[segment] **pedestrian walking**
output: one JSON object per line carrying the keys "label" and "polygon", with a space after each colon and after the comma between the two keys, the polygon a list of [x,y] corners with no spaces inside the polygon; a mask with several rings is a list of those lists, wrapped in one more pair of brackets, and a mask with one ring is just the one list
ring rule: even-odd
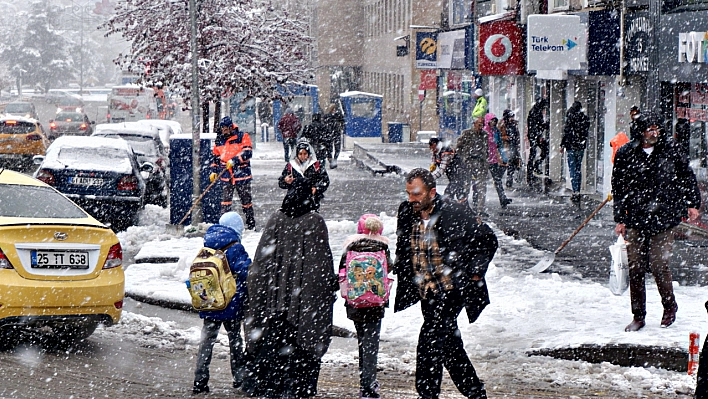
{"label": "pedestrian walking", "polygon": [[472,208],[479,217],[487,216],[485,209],[485,204],[487,177],[489,173],[488,154],[488,133],[483,129],[484,125],[484,117],[474,119],[472,128],[463,130],[457,141],[456,150],[469,171],[470,184],[472,195]]}
{"label": "pedestrian walking", "polygon": [[509,109],[503,110],[502,120],[499,126],[503,146],[509,155],[509,160],[507,168],[507,173],[506,188],[513,188],[514,175],[519,173],[521,168],[520,143],[520,136],[518,128],[518,122],[515,118],[515,114]]}
{"label": "pedestrian walking", "polygon": [[337,167],[337,162],[341,149],[341,142],[344,131],[345,121],[343,116],[335,104],[330,104],[328,107],[323,121],[326,126],[328,134],[326,153],[328,156],[327,161],[331,170]]}
{"label": "pedestrian walking", "polygon": [[586,114],[582,112],[582,106],[579,101],[575,101],[567,111],[564,129],[564,133],[561,140],[560,149],[561,155],[565,150],[566,154],[571,182],[572,192],[571,201],[575,204],[579,204],[581,200],[580,190],[582,181],[582,162],[587,142],[588,133],[590,122]]}
{"label": "pedestrian walking", "polygon": [[484,95],[484,91],[480,88],[478,88],[474,91],[473,96],[475,99],[475,105],[472,112],[472,119],[483,117],[487,114],[488,110],[488,103]]}
{"label": "pedestrian walking", "polygon": [[[296,156],[287,163],[278,180],[279,187],[288,190],[284,202],[283,212],[289,215],[296,214],[306,211],[318,211],[320,206],[320,202],[329,186],[330,182],[327,172],[323,165],[315,158],[313,149],[306,139],[300,139],[296,147]],[[310,198],[306,201],[300,200],[305,196]]]}
{"label": "pedestrian walking", "polygon": [[[377,363],[381,325],[385,312],[385,306],[372,306],[356,308],[345,302],[347,317],[353,321],[357,335],[359,354],[359,365],[360,387],[359,398],[364,399],[373,399],[380,398],[379,391],[380,386],[377,380]],[[389,239],[381,235],[383,231],[383,224],[379,218],[372,214],[365,214],[360,217],[357,226],[357,234],[347,237],[343,245],[344,250],[339,267],[340,273],[347,268],[347,260],[355,254],[384,252],[387,265],[392,265],[388,245]],[[373,281],[373,278],[367,280]]]}
{"label": "pedestrian walking", "polygon": [[619,149],[616,155],[612,175],[612,186],[614,206],[615,233],[626,238],[628,252],[632,321],[624,331],[637,331],[645,326],[646,300],[645,273],[650,270],[656,282],[664,310],[660,327],[667,327],[674,323],[678,308],[673,291],[671,271],[669,267],[673,246],[673,230],[685,216],[694,221],[699,215],[698,210],[702,202],[695,175],[688,162],[688,158],[682,155],[677,147],[666,135],[664,121],[653,113],[637,119],[637,126],[642,135]]}
{"label": "pedestrian walking", "polygon": [[221,214],[232,211],[234,190],[238,194],[246,221],[246,229],[251,230],[255,229],[256,224],[252,204],[252,191],[251,186],[252,176],[250,162],[252,155],[252,142],[250,136],[247,132],[241,132],[236,124],[234,124],[229,116],[225,116],[219,123],[220,131],[216,138],[213,150],[212,172],[209,177],[211,182],[214,182],[224,168],[228,171],[221,175],[222,189]]}
{"label": "pedestrian walking", "polygon": [[236,280],[237,292],[224,310],[200,311],[199,315],[203,320],[203,324],[194,377],[193,394],[208,393],[209,389],[208,383],[210,378],[209,367],[211,362],[213,347],[222,324],[227,332],[230,354],[230,364],[233,388],[237,388],[241,386],[245,372],[245,360],[243,350],[243,340],[241,334],[241,323],[244,317],[245,305],[247,301],[247,289],[246,281],[251,260],[241,242],[244,225],[243,220],[237,212],[227,212],[220,217],[219,223],[211,226],[204,235],[204,246],[210,248],[224,251],[232,274]]}
{"label": "pedestrian walking", "polygon": [[[313,192],[301,189],[289,191],[280,209],[271,216],[265,226],[248,275],[249,303],[244,326],[246,340],[247,372],[242,388],[248,395],[278,399],[302,399],[316,396],[322,356],[326,353],[331,340],[334,294],[338,288],[325,220],[309,206]],[[304,180],[294,180],[293,185],[298,185]]]}
{"label": "pedestrian walking", "polygon": [[307,139],[310,144],[315,150],[316,159],[320,161],[323,165],[326,163],[328,154],[326,150],[328,143],[331,149],[331,144],[328,140],[329,135],[327,127],[322,121],[321,114],[316,113],[312,115],[312,122],[303,128],[301,137]]}
{"label": "pedestrian walking", "polygon": [[284,116],[279,121],[277,125],[282,135],[285,159],[285,162],[289,162],[291,154],[294,150],[298,136],[302,127],[300,119],[293,113],[292,109],[288,107],[285,111]]}
{"label": "pedestrian walking", "polygon": [[444,195],[454,200],[466,203],[469,190],[469,174],[464,163],[451,146],[443,144],[438,137],[434,137],[429,140],[429,145],[432,155],[432,161],[430,169],[433,173],[433,177],[437,180],[444,174],[448,180],[448,184],[445,190]]}
{"label": "pedestrian walking", "polygon": [[427,169],[418,168],[412,170],[406,177],[406,190],[408,198],[398,208],[396,259],[393,269],[398,278],[394,311],[401,311],[420,301],[424,321],[419,336],[416,360],[416,389],[420,399],[439,399],[443,368],[447,369],[458,390],[467,398],[487,399],[483,382],[479,378],[465,350],[457,322],[458,315],[465,307],[470,322],[474,322],[489,302],[488,292],[484,276],[498,246],[496,237],[488,225],[479,223],[468,206],[442,198],[436,191],[435,180]]}
{"label": "pedestrian walking", "polygon": [[544,175],[543,166],[549,155],[549,144],[546,138],[549,128],[549,123],[544,114],[548,112],[549,104],[547,99],[543,99],[536,102],[532,107],[528,114],[527,121],[527,136],[529,143],[529,156],[527,160],[527,184],[538,191],[541,191],[543,186],[540,177]]}
{"label": "pedestrian walking", "polygon": [[498,120],[494,113],[488,113],[485,117],[485,126],[484,130],[487,132],[488,144],[488,158],[489,169],[491,173],[495,188],[497,192],[501,207],[506,208],[513,200],[506,197],[502,180],[508,164],[508,154],[505,150],[501,138],[501,133],[497,127]]}

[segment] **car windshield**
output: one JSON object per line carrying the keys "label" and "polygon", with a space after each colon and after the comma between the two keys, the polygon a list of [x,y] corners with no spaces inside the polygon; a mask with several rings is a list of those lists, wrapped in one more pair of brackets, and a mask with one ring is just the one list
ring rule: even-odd
{"label": "car windshield", "polygon": [[15,104],[11,103],[6,105],[5,112],[8,113],[23,113],[30,112],[32,107],[28,104]]}
{"label": "car windshield", "polygon": [[57,114],[55,119],[58,121],[65,122],[82,122],[83,120],[83,115],[79,113],[63,112],[65,113],[61,113]]}
{"label": "car windshield", "polygon": [[86,214],[70,200],[48,187],[38,186],[12,185],[3,185],[0,191],[0,217],[48,218],[87,218]]}
{"label": "car windshield", "polygon": [[82,161],[94,160],[95,159],[107,164],[115,164],[124,163],[129,161],[125,152],[120,150],[106,147],[90,147],[86,148],[80,147],[64,147],[59,150],[57,157],[57,160],[65,164],[74,165],[80,165]]}
{"label": "car windshield", "polygon": [[0,134],[28,134],[33,132],[36,128],[35,124],[30,122],[20,121],[8,120],[6,121],[0,121]]}
{"label": "car windshield", "polygon": [[151,157],[158,156],[158,151],[155,143],[152,138],[142,136],[115,134],[109,134],[104,137],[115,138],[121,138],[129,142],[135,154],[145,156]]}

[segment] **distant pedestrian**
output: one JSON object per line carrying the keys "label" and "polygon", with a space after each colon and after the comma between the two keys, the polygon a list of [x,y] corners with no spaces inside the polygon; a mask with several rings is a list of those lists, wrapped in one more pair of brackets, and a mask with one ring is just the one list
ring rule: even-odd
{"label": "distant pedestrian", "polygon": [[[377,363],[381,325],[381,321],[385,312],[385,306],[377,306],[356,308],[345,303],[347,317],[354,322],[358,342],[359,354],[359,367],[360,387],[359,398],[364,399],[373,399],[380,398],[379,392],[379,383],[377,379]],[[392,266],[388,245],[389,239],[381,235],[383,231],[383,224],[379,218],[372,214],[364,214],[359,220],[357,226],[357,234],[348,237],[343,244],[344,251],[339,266],[340,272],[346,268],[347,253],[375,253],[381,251],[386,255],[387,265]]]}
{"label": "distant pedestrian", "polygon": [[642,116],[641,111],[638,106],[632,106],[630,110],[630,139],[633,140],[642,137],[643,133],[644,132],[638,131],[638,127],[637,122]]}
{"label": "distant pedestrian", "polygon": [[469,174],[466,166],[451,146],[443,144],[438,137],[434,137],[429,140],[429,145],[432,155],[432,161],[430,169],[433,173],[433,177],[437,180],[444,174],[448,180],[448,184],[445,190],[444,195],[454,200],[466,203],[469,190]]}
{"label": "distant pedestrian", "polygon": [[331,146],[331,142],[329,142],[329,133],[326,125],[322,121],[322,116],[318,113],[312,114],[312,122],[303,128],[301,137],[306,138],[315,150],[316,159],[320,161],[323,165],[326,163],[328,154],[327,149],[327,145]]}
{"label": "distant pedestrian", "polygon": [[473,96],[475,100],[475,105],[472,112],[472,118],[475,119],[480,117],[484,117],[488,111],[488,103],[484,95],[484,91],[480,88],[478,88],[474,91]]}
{"label": "distant pedestrian", "polygon": [[[278,180],[279,188],[288,189],[283,205],[283,212],[289,215],[295,214],[301,212],[300,207],[304,207],[303,211],[318,211],[320,206],[320,202],[329,186],[330,182],[328,175],[324,166],[315,157],[314,150],[305,138],[300,138],[296,147],[296,156],[287,163]],[[308,195],[310,198],[306,201],[300,200]]]}
{"label": "distant pedestrian", "polygon": [[221,214],[231,211],[234,192],[237,192],[240,199],[242,208],[246,221],[246,229],[254,230],[256,225],[252,203],[252,190],[251,186],[252,176],[250,162],[252,155],[252,142],[249,134],[239,130],[237,125],[233,123],[230,117],[226,116],[220,120],[220,134],[217,134],[213,151],[212,172],[209,177],[211,182],[214,182],[221,171],[227,169],[221,176],[223,191],[221,203]]}
{"label": "distant pedestrian", "polygon": [[610,145],[612,149],[611,160],[614,165],[614,160],[617,152],[622,146],[630,142],[630,140],[624,132],[620,131],[610,140]]}
{"label": "distant pedestrian", "polygon": [[485,117],[485,130],[488,136],[488,161],[489,167],[498,196],[501,208],[505,208],[513,201],[506,196],[502,179],[506,170],[509,161],[508,154],[505,150],[501,138],[501,133],[497,127],[498,120],[494,113],[488,113]]}
{"label": "distant pedestrian", "polygon": [[[708,337],[704,338],[704,342],[699,359],[699,364],[697,372],[697,380],[694,399],[708,399]],[[708,310],[708,302],[706,302],[705,305],[706,310]]]}
{"label": "distant pedestrian", "polygon": [[289,162],[290,158],[296,144],[296,142],[302,126],[300,119],[294,114],[291,108],[287,108],[283,117],[279,121],[277,125],[282,135],[285,159],[285,162]]}
{"label": "distant pedestrian", "polygon": [[436,191],[436,182],[428,170],[418,168],[412,170],[406,177],[406,189],[408,200],[401,203],[398,210],[396,260],[393,270],[398,277],[394,311],[401,311],[420,301],[423,319],[417,347],[416,366],[416,388],[419,398],[439,399],[443,368],[446,368],[456,387],[468,399],[487,399],[486,391],[465,351],[457,321],[461,311],[465,307],[470,322],[474,322],[489,302],[489,296],[484,276],[498,246],[496,237],[488,225],[479,223],[468,206],[442,198]]}
{"label": "distant pedestrian", "polygon": [[549,155],[549,145],[546,137],[549,129],[549,122],[544,114],[548,112],[549,104],[547,99],[543,99],[536,102],[532,107],[528,114],[527,121],[527,136],[529,143],[529,156],[527,160],[527,182],[529,186],[539,191],[544,187],[539,179],[545,175],[543,167]]}
{"label": "distant pedestrian", "polygon": [[[290,190],[280,210],[274,213],[267,222],[255,252],[253,263],[248,273],[249,302],[244,325],[248,373],[244,379],[242,390],[251,396],[284,399],[302,399],[316,396],[322,356],[326,353],[331,341],[333,310],[335,292],[338,288],[325,220],[307,204],[312,198],[312,192],[307,190]],[[299,185],[302,180],[297,180],[292,184]]]}
{"label": "distant pedestrian", "polygon": [[213,347],[222,324],[227,332],[230,354],[230,364],[233,388],[237,388],[241,386],[245,372],[245,362],[243,350],[243,340],[241,334],[241,322],[244,317],[247,295],[246,282],[251,259],[241,243],[241,238],[244,226],[242,218],[235,212],[227,212],[220,217],[219,223],[209,227],[204,237],[204,246],[209,248],[223,250],[226,256],[229,267],[237,283],[237,291],[231,301],[225,309],[217,311],[199,311],[199,316],[204,320],[194,376],[193,394],[209,392],[208,384],[210,377],[209,368],[212,358]]}
{"label": "distant pedestrian", "polygon": [[663,120],[655,114],[641,116],[637,123],[638,131],[642,131],[642,136],[621,147],[616,154],[611,183],[614,201],[615,233],[625,236],[628,251],[631,305],[633,320],[624,331],[637,331],[645,326],[646,300],[645,273],[650,270],[656,282],[664,310],[660,327],[667,327],[674,323],[678,307],[673,293],[672,276],[669,264],[673,247],[673,230],[685,216],[694,221],[699,215],[698,210],[702,202],[695,175],[688,162],[688,157],[682,156],[676,145],[667,138]]}
{"label": "distant pedestrian", "polygon": [[337,162],[341,149],[341,142],[344,131],[345,123],[344,117],[335,104],[330,104],[327,108],[323,121],[327,128],[328,136],[326,153],[327,155],[327,159],[330,169],[333,169],[337,167]]}
{"label": "distant pedestrian", "polygon": [[465,164],[470,174],[469,174],[472,197],[472,208],[479,217],[486,216],[485,206],[486,188],[489,173],[488,154],[488,133],[483,129],[484,125],[484,117],[474,119],[472,128],[463,130],[457,141],[456,148],[457,153]]}
{"label": "distant pedestrian", "polygon": [[502,121],[499,124],[499,128],[503,145],[508,153],[509,159],[507,170],[506,188],[513,188],[514,175],[520,172],[521,165],[520,146],[520,134],[518,128],[518,122],[515,118],[515,114],[509,108],[503,111]]}
{"label": "distant pedestrian", "polygon": [[684,156],[689,157],[690,155],[690,133],[691,128],[689,119],[683,118],[678,118],[675,127],[675,131],[674,140],[681,152]]}
{"label": "distant pedestrian", "polygon": [[573,193],[571,199],[574,204],[579,204],[581,200],[580,190],[582,181],[582,161],[587,143],[588,133],[590,122],[586,114],[582,112],[582,106],[579,101],[575,101],[569,109],[566,115],[564,130],[560,146],[561,148],[561,154],[565,149]]}

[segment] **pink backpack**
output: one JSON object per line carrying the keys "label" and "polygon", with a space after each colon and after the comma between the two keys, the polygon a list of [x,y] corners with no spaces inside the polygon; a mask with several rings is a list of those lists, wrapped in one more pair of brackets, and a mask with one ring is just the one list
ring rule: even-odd
{"label": "pink backpack", "polygon": [[348,304],[354,308],[363,308],[368,307],[383,306],[387,303],[390,293],[391,286],[393,279],[388,278],[388,266],[385,252],[386,251],[366,252],[348,251],[346,255],[346,267],[340,270],[339,275],[339,282],[342,297],[346,300]]}

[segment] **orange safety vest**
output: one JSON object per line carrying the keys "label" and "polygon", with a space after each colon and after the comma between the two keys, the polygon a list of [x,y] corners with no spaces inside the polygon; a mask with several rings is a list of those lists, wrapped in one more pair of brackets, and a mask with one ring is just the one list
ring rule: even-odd
{"label": "orange safety vest", "polygon": [[[238,132],[225,140],[223,144],[214,147],[213,151],[214,155],[218,157],[220,161],[219,167],[224,168],[229,160],[234,160],[234,168],[230,171],[231,177],[222,177],[223,182],[231,180],[232,184],[240,183],[244,183],[252,179],[250,167],[250,156],[252,152],[252,142],[249,134],[245,132]],[[242,157],[247,153],[249,155],[246,160]]]}
{"label": "orange safety vest", "polygon": [[617,151],[622,146],[630,141],[626,134],[620,130],[610,141],[610,145],[612,148],[611,162],[614,163],[614,159]]}

